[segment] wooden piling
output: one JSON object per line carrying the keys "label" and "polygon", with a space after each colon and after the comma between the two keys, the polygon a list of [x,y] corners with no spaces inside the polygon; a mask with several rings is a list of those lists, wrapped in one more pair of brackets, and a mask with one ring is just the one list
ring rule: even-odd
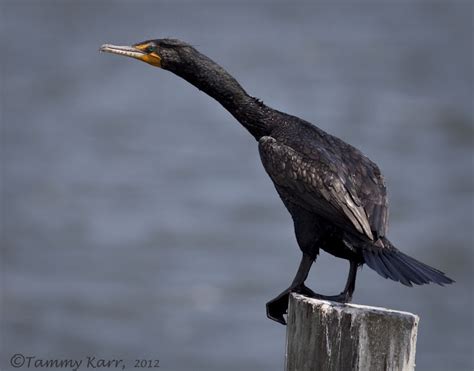
{"label": "wooden piling", "polygon": [[337,371],[341,370],[374,371],[385,370],[412,371],[415,367],[416,339],[419,317],[413,314],[381,308],[350,304],[342,304],[314,299],[297,294],[291,294],[289,302],[287,332],[286,371]]}

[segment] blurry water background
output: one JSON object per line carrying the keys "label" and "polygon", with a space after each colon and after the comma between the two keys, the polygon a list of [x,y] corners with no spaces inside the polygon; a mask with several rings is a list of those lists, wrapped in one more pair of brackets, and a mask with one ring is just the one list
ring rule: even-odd
{"label": "blurry water background", "polygon": [[[98,53],[99,46],[105,42],[128,44],[151,38],[174,36],[186,40],[227,68],[252,95],[262,98],[270,106],[297,115],[359,147],[382,168],[388,184],[391,203],[390,239],[403,251],[445,271],[458,282],[454,286],[410,288],[383,279],[366,267],[360,272],[354,302],[415,312],[421,316],[417,354],[417,370],[469,370],[473,368],[473,267],[473,6],[471,1],[370,2],[185,1],[1,1],[2,135],[2,293],[1,298],[2,370],[9,370],[10,355],[19,352],[44,358],[116,357],[128,360],[130,366],[135,358],[160,359],[162,370],[280,370],[284,365],[285,328],[265,318],[265,303],[289,285],[300,258],[289,217],[261,165],[254,139],[216,102],[172,74],[129,59]],[[349,264],[322,253],[310,276],[310,287],[325,294],[338,293],[343,286]]]}

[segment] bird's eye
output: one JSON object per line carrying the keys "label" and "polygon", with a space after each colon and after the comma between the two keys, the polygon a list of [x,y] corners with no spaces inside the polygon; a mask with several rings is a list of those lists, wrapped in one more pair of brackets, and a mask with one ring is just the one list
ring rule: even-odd
{"label": "bird's eye", "polygon": [[156,45],[152,44],[150,44],[146,47],[145,51],[148,53],[151,53],[155,51],[156,49]]}

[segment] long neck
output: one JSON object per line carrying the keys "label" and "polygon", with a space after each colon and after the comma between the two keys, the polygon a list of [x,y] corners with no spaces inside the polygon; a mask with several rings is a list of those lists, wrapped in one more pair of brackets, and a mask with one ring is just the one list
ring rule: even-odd
{"label": "long neck", "polygon": [[238,82],[226,71],[220,66],[207,57],[201,54],[194,49],[182,55],[182,62],[178,65],[162,66],[176,74],[218,101],[258,140],[260,137],[271,134],[273,120],[269,119],[275,111],[256,99],[248,95]]}

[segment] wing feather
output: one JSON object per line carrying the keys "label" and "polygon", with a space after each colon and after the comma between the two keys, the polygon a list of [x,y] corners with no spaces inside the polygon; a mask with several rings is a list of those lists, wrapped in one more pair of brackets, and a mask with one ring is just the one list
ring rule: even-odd
{"label": "wing feather", "polygon": [[295,203],[330,220],[344,228],[347,228],[348,223],[360,233],[373,240],[374,238],[368,216],[350,181],[343,178],[339,175],[323,149],[316,156],[313,152],[311,158],[301,154],[289,146],[279,142],[272,137],[267,136],[261,138],[259,142],[260,155],[265,169],[273,181],[279,186],[290,190]]}

